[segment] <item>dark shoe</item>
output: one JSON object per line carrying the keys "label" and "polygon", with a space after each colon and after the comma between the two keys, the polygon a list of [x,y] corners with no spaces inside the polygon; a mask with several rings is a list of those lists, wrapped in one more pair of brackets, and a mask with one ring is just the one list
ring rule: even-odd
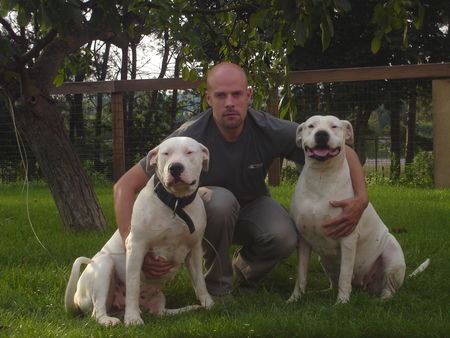
{"label": "dark shoe", "polygon": [[234,288],[240,291],[238,292],[245,292],[243,293],[253,292],[257,290],[257,284],[254,282],[248,281],[239,269],[233,263],[233,272],[235,279],[236,287]]}

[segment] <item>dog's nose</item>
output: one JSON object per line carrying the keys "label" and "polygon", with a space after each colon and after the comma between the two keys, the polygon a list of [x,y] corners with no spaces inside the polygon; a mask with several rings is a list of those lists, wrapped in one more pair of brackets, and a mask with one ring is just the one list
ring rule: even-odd
{"label": "dog's nose", "polygon": [[183,164],[176,162],[171,164],[170,165],[168,169],[169,169],[169,171],[173,177],[179,177],[184,170],[184,168]]}
{"label": "dog's nose", "polygon": [[315,136],[315,140],[318,146],[326,146],[328,143],[330,137],[328,132],[324,130],[320,130],[316,132]]}

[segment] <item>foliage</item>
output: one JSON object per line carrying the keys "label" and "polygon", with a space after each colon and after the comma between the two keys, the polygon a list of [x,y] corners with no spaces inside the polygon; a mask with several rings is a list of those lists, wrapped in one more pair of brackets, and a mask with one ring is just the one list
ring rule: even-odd
{"label": "foliage", "polygon": [[297,181],[301,171],[301,168],[300,168],[295,165],[285,165],[282,167],[281,174],[281,182],[286,185],[291,184],[296,184]]}
{"label": "foliage", "polygon": [[411,164],[407,164],[405,168],[405,176],[400,180],[401,184],[410,186],[429,187],[433,187],[434,181],[434,157],[432,151],[424,151],[418,153]]}
{"label": "foliage", "polygon": [[366,170],[366,181],[368,185],[389,184],[408,187],[423,187],[432,188],[434,185],[434,159],[431,151],[420,151],[414,158],[413,163],[405,165],[405,166],[400,176],[394,178],[386,172],[389,168],[384,168],[380,171],[370,170]]}

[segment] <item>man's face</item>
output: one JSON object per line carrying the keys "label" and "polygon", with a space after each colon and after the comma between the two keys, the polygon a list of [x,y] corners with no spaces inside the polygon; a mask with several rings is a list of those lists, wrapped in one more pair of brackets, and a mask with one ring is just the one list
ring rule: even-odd
{"label": "man's face", "polygon": [[206,94],[207,100],[212,109],[214,119],[222,132],[241,132],[247,113],[247,109],[251,98],[252,92],[251,88],[248,88],[245,74],[233,68],[224,66],[213,73],[209,78],[208,83],[208,88]]}

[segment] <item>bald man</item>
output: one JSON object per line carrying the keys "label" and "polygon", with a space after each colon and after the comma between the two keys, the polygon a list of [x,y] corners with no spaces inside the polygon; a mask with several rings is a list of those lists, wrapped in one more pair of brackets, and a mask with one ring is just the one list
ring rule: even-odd
{"label": "bald man", "polygon": [[[233,275],[238,286],[252,287],[281,260],[289,256],[297,246],[298,237],[295,225],[287,211],[270,197],[265,178],[270,165],[275,158],[286,158],[302,164],[304,160],[303,150],[295,145],[296,123],[276,118],[268,114],[249,108],[253,90],[248,86],[247,77],[242,68],[235,64],[224,62],[213,67],[208,73],[206,96],[210,109],[192,118],[169,136],[189,136],[206,146],[210,152],[210,168],[200,178],[199,192],[204,202],[207,215],[207,224],[204,243],[206,274],[205,278],[208,290],[212,296],[225,296],[233,291]],[[363,171],[355,152],[349,147],[347,153],[355,196],[346,200],[333,202],[333,206],[343,208],[341,215],[324,225],[332,238],[348,235],[355,227],[368,202]],[[136,194],[143,188],[153,173],[145,170],[145,159],[143,159],[120,178],[114,187],[114,204],[117,224],[124,241],[129,232],[132,208]],[[149,251],[144,262],[143,271],[150,276],[157,276],[167,273],[172,266],[170,262],[162,262]],[[229,250],[232,244],[240,245],[232,259]]]}

